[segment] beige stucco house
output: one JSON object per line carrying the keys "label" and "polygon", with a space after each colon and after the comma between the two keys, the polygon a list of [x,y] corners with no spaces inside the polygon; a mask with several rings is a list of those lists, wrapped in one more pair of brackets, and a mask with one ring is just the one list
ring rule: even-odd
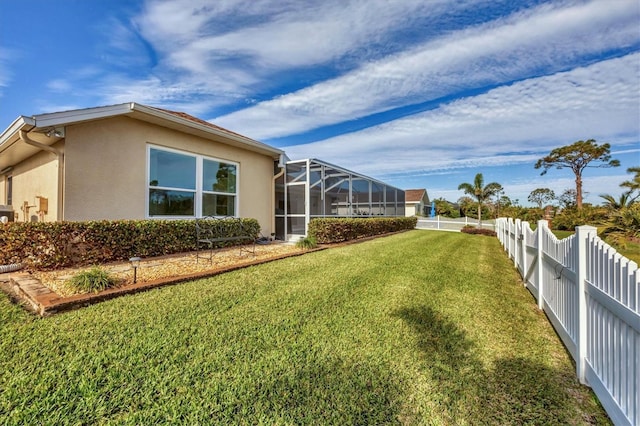
{"label": "beige stucco house", "polygon": [[289,161],[284,151],[217,126],[187,114],[134,103],[115,105],[20,117],[0,134],[0,216],[17,221],[76,221],[132,219],[187,219],[208,216],[253,218],[259,221],[263,235],[273,235],[281,239],[295,240],[306,235],[310,219],[319,217],[405,216],[405,192],[383,182],[316,159]]}
{"label": "beige stucco house", "polygon": [[17,221],[59,221],[202,217],[208,215],[257,218],[265,235],[274,232],[274,177],[287,160],[283,151],[222,128],[184,113],[161,109],[134,103],[124,104],[21,117],[15,120],[0,136],[0,216],[12,214]]}
{"label": "beige stucco house", "polygon": [[429,207],[430,201],[426,189],[410,189],[405,191],[405,216],[409,217],[412,216],[427,216],[428,214],[427,210],[430,206]]}

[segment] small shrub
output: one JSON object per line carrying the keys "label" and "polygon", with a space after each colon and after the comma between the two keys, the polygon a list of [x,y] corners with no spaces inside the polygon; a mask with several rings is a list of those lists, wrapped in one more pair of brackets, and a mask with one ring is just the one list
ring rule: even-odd
{"label": "small shrub", "polygon": [[117,281],[106,271],[98,267],[94,267],[90,269],[79,273],[66,281],[66,284],[73,289],[81,293],[93,292],[97,293],[115,285]]}
{"label": "small shrub", "polygon": [[497,235],[498,234],[494,231],[489,229],[480,228],[476,228],[473,226],[469,225],[465,225],[461,230],[462,233],[481,235],[496,237]]}
{"label": "small shrub", "polygon": [[296,243],[296,247],[306,250],[308,250],[313,249],[317,247],[317,241],[315,237],[311,236],[300,239]]}

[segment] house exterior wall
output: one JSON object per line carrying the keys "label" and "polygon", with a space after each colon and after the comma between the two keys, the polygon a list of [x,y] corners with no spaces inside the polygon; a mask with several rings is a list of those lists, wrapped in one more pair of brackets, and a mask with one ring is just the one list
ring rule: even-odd
{"label": "house exterior wall", "polygon": [[429,199],[426,190],[422,197],[419,201],[413,201],[405,203],[405,216],[408,217],[416,215],[421,216],[425,215],[425,207],[429,205]]}
{"label": "house exterior wall", "polygon": [[164,147],[239,163],[238,216],[255,218],[259,221],[264,235],[272,233],[271,226],[274,208],[272,204],[273,182],[273,159],[267,156],[126,117],[114,117],[75,125],[66,127],[65,168],[65,220],[132,219],[147,219],[146,197],[147,193],[147,145]]}
{"label": "house exterior wall", "polygon": [[[42,151],[35,155],[15,165],[10,173],[2,178],[0,186],[1,187],[0,204],[7,205],[7,182],[8,176],[12,177],[13,184],[12,197],[12,205],[14,213],[14,220],[21,222],[34,220],[41,221],[56,221],[58,204],[58,159],[53,153]],[[47,207],[46,213],[40,210],[40,201],[39,197],[46,199]],[[63,143],[61,142],[53,146],[59,149],[63,149]],[[27,211],[23,208],[26,201],[29,207]]]}
{"label": "house exterior wall", "polygon": [[416,215],[416,205],[413,203],[409,203],[405,204],[405,215],[406,217],[410,217]]}
{"label": "house exterior wall", "polygon": [[419,216],[423,216],[425,211],[425,205],[424,200],[422,200],[418,203],[414,202],[405,204],[405,216],[408,217],[416,215]]}

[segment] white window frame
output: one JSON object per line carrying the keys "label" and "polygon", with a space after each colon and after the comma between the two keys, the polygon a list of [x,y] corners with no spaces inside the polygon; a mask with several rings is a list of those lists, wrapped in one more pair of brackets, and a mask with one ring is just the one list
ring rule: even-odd
{"label": "white window frame", "polygon": [[[233,161],[195,153],[178,149],[165,147],[152,144],[147,144],[146,155],[145,210],[145,218],[150,219],[182,219],[199,218],[203,217],[202,212],[202,199],[204,193],[210,194],[227,195],[234,197],[234,213],[233,217],[238,217],[240,179],[240,163]],[[195,172],[196,178],[196,186],[195,190],[179,188],[165,188],[169,190],[178,190],[188,192],[192,192],[195,194],[194,207],[194,215],[149,215],[150,174],[151,170],[150,157],[152,149],[162,151],[193,157],[196,161],[196,168]],[[203,191],[203,161],[206,160],[233,165],[236,169],[235,193],[228,193],[209,191]]]}
{"label": "white window frame", "polygon": [[5,177],[5,199],[6,205],[8,205],[12,206],[13,200],[13,176],[10,174]]}

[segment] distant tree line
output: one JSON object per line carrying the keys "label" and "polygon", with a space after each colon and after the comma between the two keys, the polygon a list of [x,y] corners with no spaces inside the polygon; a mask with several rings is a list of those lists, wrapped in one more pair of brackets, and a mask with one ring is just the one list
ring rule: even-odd
{"label": "distant tree line", "polygon": [[477,218],[480,225],[482,220],[500,217],[514,217],[534,223],[541,219],[549,219],[553,228],[572,230],[578,225],[591,224],[599,227],[600,234],[616,244],[623,245],[629,241],[640,244],[640,167],[629,167],[626,172],[633,174],[632,178],[621,183],[620,187],[627,189],[617,198],[608,194],[599,194],[604,201],[602,206],[593,206],[582,201],[586,193],[583,189],[583,174],[586,168],[607,168],[620,166],[619,160],[611,159],[610,144],[606,143],[599,145],[592,138],[554,149],[535,163],[534,168],[542,170],[541,175],[545,174],[551,169],[571,169],[575,178],[575,188],[566,189],[559,195],[549,188],[535,188],[526,199],[537,207],[522,207],[518,199],[512,200],[504,192],[502,185],[494,181],[485,185],[482,173],[477,173],[472,183],[462,183],[457,187],[466,194],[454,204],[440,198],[434,200],[437,215],[455,218],[461,215]]}

